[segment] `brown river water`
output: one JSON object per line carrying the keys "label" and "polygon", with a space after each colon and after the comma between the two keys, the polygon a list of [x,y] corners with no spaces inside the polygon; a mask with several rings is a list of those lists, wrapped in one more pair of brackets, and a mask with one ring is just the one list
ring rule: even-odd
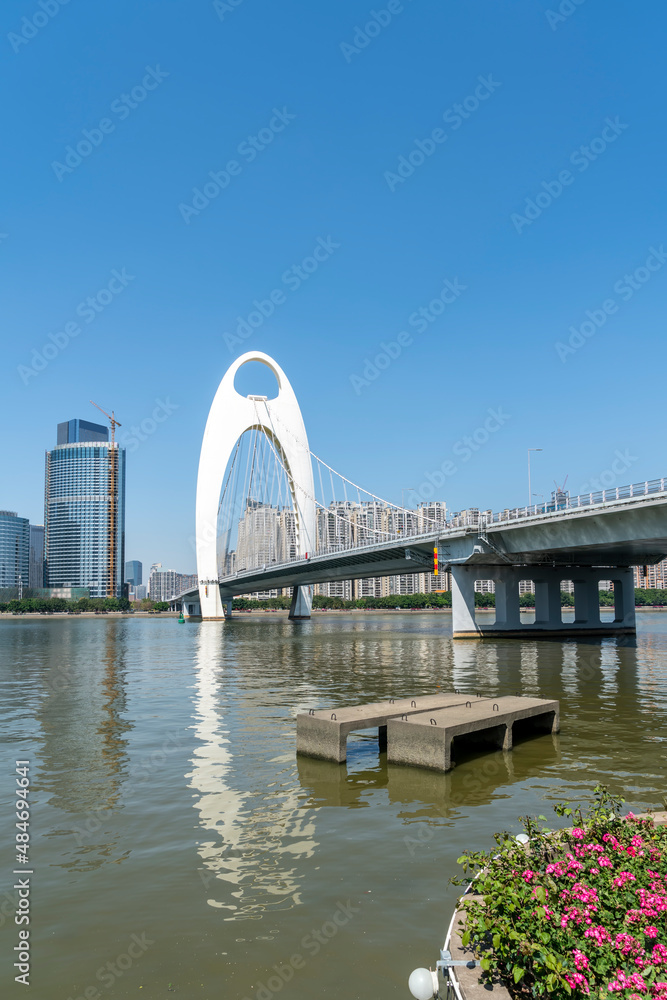
{"label": "brown river water", "polygon": [[[283,615],[241,616],[227,623],[180,624],[174,619],[0,620],[1,801],[0,996],[46,1000],[129,998],[136,1000],[293,1000],[409,997],[406,980],[413,967],[435,963],[458,891],[449,883],[462,850],[490,847],[494,830],[520,831],[519,814],[551,814],[556,801],[588,802],[598,781],[626,797],[629,808],[662,807],[667,790],[667,613],[639,612],[637,638],[573,641],[452,642],[450,613],[321,613],[308,622],[289,623]],[[455,689],[487,695],[522,694],[561,700],[561,733],[521,741],[513,751],[468,755],[447,775],[388,765],[371,733],[350,737],[347,766],[295,757],[295,718],[298,711]],[[29,866],[16,862],[15,761],[29,759]],[[18,879],[29,882],[29,988],[14,981],[20,926],[15,923]]]}

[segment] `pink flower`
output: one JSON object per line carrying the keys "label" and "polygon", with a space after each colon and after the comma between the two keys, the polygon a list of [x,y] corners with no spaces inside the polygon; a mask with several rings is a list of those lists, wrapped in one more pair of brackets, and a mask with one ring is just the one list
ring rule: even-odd
{"label": "pink flower", "polygon": [[592,939],[594,943],[600,946],[609,941],[611,941],[611,937],[608,931],[600,925],[593,927],[591,927],[584,932],[584,936]]}
{"label": "pink flower", "polygon": [[656,925],[647,925],[644,929],[645,935],[649,937],[657,937],[658,931]]}
{"label": "pink flower", "polygon": [[613,867],[613,863],[607,856],[599,858],[598,863],[602,868]]}
{"label": "pink flower", "polygon": [[589,965],[589,961],[586,955],[580,949],[573,949],[573,953],[575,964],[576,970],[581,971],[587,969]]}
{"label": "pink flower", "polygon": [[585,836],[583,829],[574,827],[570,832],[570,835],[574,838],[578,839],[583,840]]}
{"label": "pink flower", "polygon": [[533,879],[535,875],[534,871],[527,869],[522,873],[522,877],[527,884]]}
{"label": "pink flower", "polygon": [[667,963],[667,948],[666,946],[657,942],[652,949],[652,962],[656,965]]}
{"label": "pink flower", "polygon": [[587,994],[591,991],[586,977],[580,972],[575,973],[566,973],[564,977],[565,979],[572,988],[580,987]]}
{"label": "pink flower", "polygon": [[617,877],[612,880],[612,885],[615,887],[621,887],[628,881],[635,881],[636,879],[635,875],[628,871],[621,871]]}

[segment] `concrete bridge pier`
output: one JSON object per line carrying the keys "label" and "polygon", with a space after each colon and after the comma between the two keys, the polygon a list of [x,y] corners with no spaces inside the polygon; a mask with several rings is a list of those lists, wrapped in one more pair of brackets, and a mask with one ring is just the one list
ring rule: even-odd
{"label": "concrete bridge pier", "polygon": [[305,585],[298,585],[293,587],[291,603],[289,614],[289,620],[305,620],[310,619],[312,606],[313,587]]}
{"label": "concrete bridge pier", "polygon": [[[616,635],[636,632],[633,571],[630,567],[565,566],[561,567],[502,565],[461,564],[451,566],[452,580],[453,634],[454,639],[494,637],[514,638],[557,637],[580,635]],[[475,621],[475,580],[494,580],[496,600],[495,622]],[[535,589],[535,620],[529,623],[521,621],[519,583],[526,580],[534,581]],[[614,621],[602,622],[600,618],[599,597],[600,580],[612,580],[614,590],[615,612]],[[561,605],[561,585],[563,580],[571,580],[574,585],[574,621],[564,621]]]}
{"label": "concrete bridge pier", "polygon": [[232,599],[228,598],[223,600],[224,614],[225,620],[232,619]]}

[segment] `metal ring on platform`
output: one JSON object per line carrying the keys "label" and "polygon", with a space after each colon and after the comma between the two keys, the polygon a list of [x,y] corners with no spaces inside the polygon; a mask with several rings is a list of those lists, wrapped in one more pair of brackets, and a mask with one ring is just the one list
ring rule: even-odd
{"label": "metal ring on platform", "polygon": [[430,724],[432,725],[436,725],[437,727],[437,721],[433,718],[430,719]]}
{"label": "metal ring on platform", "polygon": [[499,709],[499,707],[497,703],[494,703],[493,706],[493,711],[498,711]]}
{"label": "metal ring on platform", "polygon": [[331,720],[336,721],[337,721],[337,718],[336,713],[331,712]]}
{"label": "metal ring on platform", "polygon": [[389,701],[390,704],[393,704],[395,700],[394,698],[390,698]]}
{"label": "metal ring on platform", "polygon": [[466,707],[471,707],[471,702],[469,701],[466,702]]}
{"label": "metal ring on platform", "polygon": [[401,721],[407,721],[408,717],[407,714],[402,714],[401,717]]}
{"label": "metal ring on platform", "polygon": [[417,708],[416,703],[416,702],[417,701],[413,700],[411,702],[411,707]]}
{"label": "metal ring on platform", "polygon": [[308,714],[311,716],[313,716],[315,710],[311,709],[310,709]]}

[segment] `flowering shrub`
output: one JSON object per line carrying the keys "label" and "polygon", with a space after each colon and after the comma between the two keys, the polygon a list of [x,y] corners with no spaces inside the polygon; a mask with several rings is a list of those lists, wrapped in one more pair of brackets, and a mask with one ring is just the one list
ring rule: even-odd
{"label": "flowering shrub", "polygon": [[508,833],[496,834],[497,850],[465,854],[458,862],[475,874],[474,893],[482,899],[464,899],[467,918],[462,940],[479,956],[484,976],[502,981],[517,996],[595,997],[625,1000],[652,998],[667,1000],[667,827],[655,825],[653,820],[619,815],[623,799],[612,797],[603,786],[595,789],[596,801],[587,814],[566,805],[555,806],[556,814],[574,818],[573,827],[553,832],[527,817],[522,820],[529,842],[522,846]]}

